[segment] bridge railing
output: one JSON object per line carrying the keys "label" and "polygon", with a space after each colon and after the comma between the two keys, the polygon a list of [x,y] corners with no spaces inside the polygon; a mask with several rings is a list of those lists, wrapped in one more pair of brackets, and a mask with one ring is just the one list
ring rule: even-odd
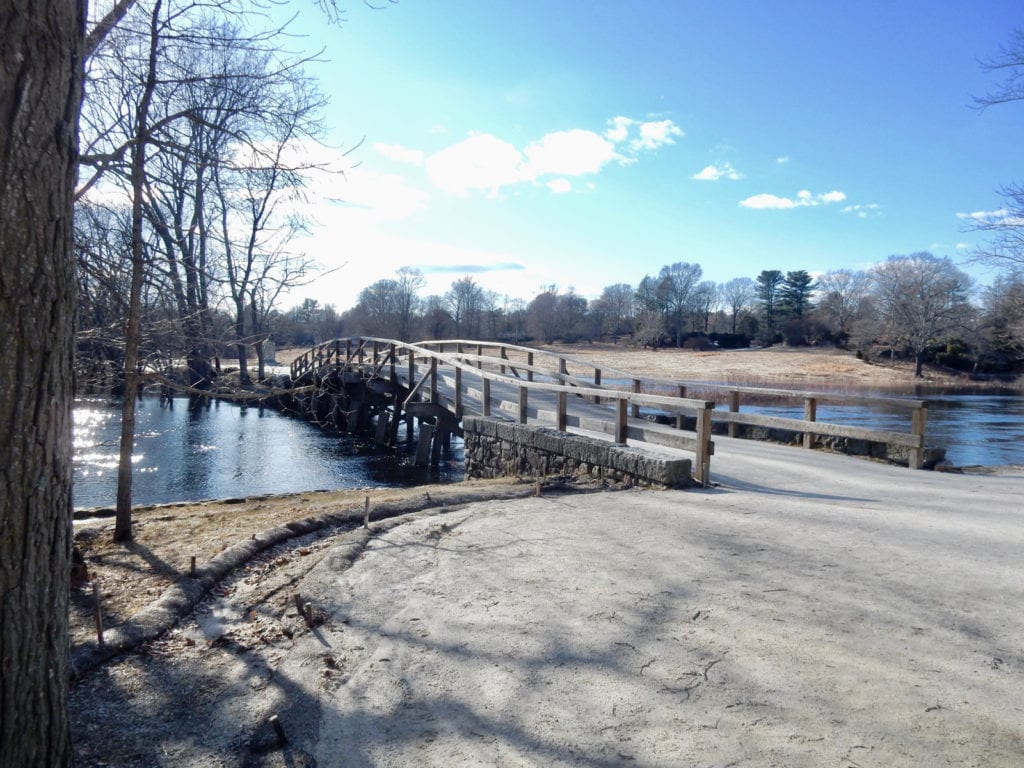
{"label": "bridge railing", "polygon": [[[737,436],[740,425],[786,430],[801,433],[803,447],[812,448],[819,436],[840,437],[907,447],[909,467],[919,469],[924,465],[928,401],[914,398],[873,396],[760,387],[745,387],[711,382],[638,376],[633,372],[598,366],[588,361],[555,352],[496,342],[447,340],[419,343],[424,346],[435,346],[442,350],[454,348],[474,348],[479,355],[490,348],[512,370],[515,360],[524,360],[531,366],[544,360],[555,369],[544,369],[547,376],[571,385],[621,390],[625,384],[634,393],[672,394],[681,399],[694,392],[709,397],[727,409],[715,409],[711,417],[714,423],[725,423],[729,436]],[[818,420],[818,405],[860,405],[870,408],[885,408],[905,413],[907,417],[907,430],[882,430]],[[742,411],[740,406],[760,404],[766,398],[803,409],[802,419]],[[632,417],[639,417],[642,402],[636,398],[631,401]],[[682,428],[682,415],[676,414],[676,426]]]}
{"label": "bridge railing", "polygon": [[[328,341],[299,356],[291,365],[292,381],[344,367],[357,367],[379,378],[404,378],[409,392],[400,406],[406,410],[420,401],[446,406],[459,419],[471,401],[477,403],[482,416],[504,413],[524,424],[535,421],[553,424],[561,432],[571,427],[609,434],[616,443],[625,444],[628,439],[673,445],[695,453],[695,477],[704,484],[710,483],[710,458],[714,450],[711,435],[711,414],[714,402],[591,385],[589,381],[568,374],[562,366],[552,369],[536,364],[533,349],[511,345],[463,341],[425,342],[410,344],[386,338],[355,337]],[[630,411],[638,412],[641,407],[656,408],[678,414],[680,421],[687,415],[695,417],[693,435],[673,434],[670,439],[643,423],[630,423]],[[572,414],[568,406],[570,395],[612,406],[611,418]],[[544,408],[543,395],[553,400],[553,407]],[[531,391],[535,396],[541,407],[531,404]],[[477,388],[469,385],[471,379],[479,380]],[[451,395],[444,394],[443,385],[451,389]],[[482,354],[493,349],[496,355]]]}
{"label": "bridge railing", "polygon": [[[634,373],[595,365],[588,361],[554,352],[505,343],[470,340],[437,340],[406,344],[389,339],[359,338],[334,340],[309,351],[293,363],[293,381],[297,372],[312,370],[324,361],[349,364],[373,361],[379,367],[385,354],[393,370],[400,356],[409,370],[409,385],[418,398],[427,384],[431,403],[438,400],[436,367],[439,361],[454,367],[457,385],[466,374],[481,378],[482,408],[490,410],[490,382],[502,381],[519,387],[518,419],[529,418],[528,389],[561,392],[553,419],[560,429],[569,422],[562,400],[569,394],[615,405],[616,415],[613,439],[657,439],[628,424],[628,417],[638,418],[642,407],[675,416],[675,426],[681,430],[686,416],[701,414],[697,420],[695,443],[706,443],[705,454],[711,456],[710,427],[704,437],[701,426],[704,417],[712,423],[725,423],[729,436],[736,436],[740,425],[788,430],[802,434],[802,445],[813,448],[818,436],[843,437],[906,447],[910,468],[922,468],[924,461],[928,401],[919,399],[842,394],[825,392],[736,386],[710,382],[638,376]],[[868,429],[853,425],[818,420],[818,406],[822,404],[859,405],[890,408],[907,413],[909,423],[906,431]],[[740,407],[763,401],[766,397],[803,408],[803,419],[743,411]],[[454,408],[461,407],[462,387],[456,386]],[[415,382],[418,365],[426,366],[419,382]],[[687,397],[696,392],[712,399]],[[718,400],[728,409],[713,409]],[[702,449],[697,445],[692,449],[701,457]],[[504,403],[506,411],[517,411]]]}

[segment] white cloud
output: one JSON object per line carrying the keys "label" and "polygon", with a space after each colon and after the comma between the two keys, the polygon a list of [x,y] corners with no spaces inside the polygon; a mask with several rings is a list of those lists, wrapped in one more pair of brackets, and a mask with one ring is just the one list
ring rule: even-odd
{"label": "white cloud", "polygon": [[799,204],[790,199],[766,193],[762,193],[746,198],[740,202],[740,206],[755,209],[790,209],[798,206]]}
{"label": "white cloud", "polygon": [[570,192],[572,189],[572,183],[568,180],[563,178],[559,178],[547,182],[547,186],[552,193],[557,194],[564,194]]}
{"label": "white cloud", "polygon": [[722,178],[733,180],[740,180],[746,177],[739,172],[728,162],[709,165],[699,172],[692,175],[690,179],[708,181],[716,181]]}
{"label": "white cloud", "polygon": [[426,158],[425,167],[430,179],[440,189],[460,195],[472,190],[487,190],[493,197],[504,186],[521,180],[522,155],[513,145],[490,134],[475,134]]}
{"label": "white cloud", "polygon": [[755,209],[771,209],[780,210],[801,207],[814,207],[819,205],[840,202],[846,199],[845,193],[835,190],[825,193],[816,195],[807,190],[799,190],[795,200],[790,198],[782,197],[767,193],[755,195],[740,201],[739,206]]}
{"label": "white cloud", "polygon": [[[493,198],[505,187],[530,182],[547,185],[553,192],[563,193],[572,189],[566,178],[598,173],[611,163],[630,165],[639,151],[652,151],[674,142],[685,133],[670,120],[642,122],[622,116],[609,119],[603,135],[590,130],[576,128],[548,133],[520,149],[495,135],[487,133],[474,133],[462,140],[426,157],[419,151],[398,145],[378,144],[374,149],[392,160],[423,166],[434,185],[452,194],[463,195],[473,191],[485,191]],[[729,178],[742,178],[729,165],[722,172]]]}
{"label": "white cloud", "polygon": [[405,147],[400,145],[394,144],[376,143],[374,146],[375,151],[387,158],[394,161],[418,166],[423,164],[425,156],[422,151]]}
{"label": "white cloud", "polygon": [[522,171],[525,178],[535,178],[546,175],[561,175],[576,176],[600,171],[602,167],[618,157],[613,144],[595,133],[580,128],[547,134],[539,140],[528,145],[524,151],[529,163]]}
{"label": "white cloud", "polygon": [[640,137],[631,141],[630,146],[634,151],[645,150],[654,150],[666,144],[675,144],[673,136],[684,137],[684,132],[670,120],[666,120],[640,123]]}
{"label": "white cloud", "polygon": [[786,164],[790,162],[790,158],[787,154],[783,156],[776,157],[775,163],[781,165]]}
{"label": "white cloud", "polygon": [[628,131],[630,126],[634,125],[636,121],[630,118],[622,116],[617,116],[608,121],[609,127],[605,134],[606,138],[614,142],[619,143],[625,140],[628,136]]}

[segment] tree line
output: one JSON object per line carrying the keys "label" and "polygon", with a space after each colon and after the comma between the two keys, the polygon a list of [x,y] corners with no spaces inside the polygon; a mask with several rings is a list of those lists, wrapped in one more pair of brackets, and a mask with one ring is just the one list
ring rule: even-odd
{"label": "tree line", "polygon": [[678,261],[632,285],[623,283],[606,286],[599,297],[590,301],[570,290],[547,285],[530,301],[514,299],[484,289],[469,275],[456,280],[444,295],[420,295],[425,282],[420,271],[407,267],[362,289],[354,306],[344,312],[310,299],[272,318],[274,339],[281,345],[307,346],[342,335],[371,335],[410,341],[420,339],[465,338],[541,344],[588,341],[626,341],[650,347],[740,347],[783,343],[793,346],[830,344],[853,349],[866,358],[878,355],[912,360],[919,376],[926,361],[970,372],[1018,372],[1024,357],[1024,281],[1018,276],[1002,276],[972,301],[972,280],[948,258],[922,253],[895,255],[866,270],[834,270],[814,277],[807,271],[763,270],[754,277],[740,277],[721,283],[704,280],[701,265]]}

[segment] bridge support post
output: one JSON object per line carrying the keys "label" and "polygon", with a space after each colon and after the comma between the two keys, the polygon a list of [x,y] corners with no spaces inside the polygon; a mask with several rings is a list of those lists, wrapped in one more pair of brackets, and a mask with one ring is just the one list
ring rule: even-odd
{"label": "bridge support post", "polygon": [[[804,399],[804,420],[811,422],[816,421],[816,412],[817,398],[809,397]],[[813,448],[815,440],[815,433],[811,432],[804,432],[802,440],[803,442],[803,447],[808,449]]]}
{"label": "bridge support post", "polygon": [[914,409],[912,415],[912,425],[911,430],[912,434],[919,437],[920,443],[919,447],[913,447],[909,450],[908,459],[908,466],[912,469],[922,469],[924,462],[924,438],[927,419],[927,402],[921,407]]}
{"label": "bridge support post", "polygon": [[616,409],[615,442],[624,446],[627,442],[627,425],[628,427],[627,417],[628,401],[624,398],[617,399]]}
{"label": "bridge support post", "polygon": [[[680,411],[676,417],[676,430],[683,430],[684,426],[684,415]],[[686,399],[687,387],[684,385],[678,385],[677,396],[681,399]]]}
{"label": "bridge support post", "polygon": [[711,414],[714,404],[709,402],[705,404],[704,408],[697,411],[696,436],[697,441],[696,458],[696,467],[699,472],[699,481],[703,487],[711,486],[710,467],[712,448],[711,434],[712,421]]}
{"label": "bridge support post", "polygon": [[385,446],[389,432],[389,420],[388,413],[385,409],[381,409],[378,415],[375,437],[375,444]]}
{"label": "bridge support post", "polygon": [[432,443],[434,435],[435,429],[434,425],[420,421],[419,432],[419,436],[415,458],[415,466],[426,466],[430,460]]}

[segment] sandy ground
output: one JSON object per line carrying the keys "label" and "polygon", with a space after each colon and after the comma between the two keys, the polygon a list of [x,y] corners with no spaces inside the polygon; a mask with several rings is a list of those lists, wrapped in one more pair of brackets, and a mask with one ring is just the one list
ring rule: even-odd
{"label": "sandy ground", "polygon": [[639,371],[658,378],[713,382],[737,385],[789,385],[793,387],[841,389],[848,388],[913,386],[922,383],[948,383],[957,380],[946,373],[928,367],[923,378],[915,381],[911,364],[897,361],[894,365],[883,359],[869,364],[851,352],[830,347],[809,347],[791,348],[782,346],[750,349],[705,351],[665,348],[656,351],[624,344],[590,343],[569,345],[550,345],[542,349],[581,359],[606,369],[616,368],[625,371]]}
{"label": "sandy ground", "polygon": [[[435,510],[331,539],[299,541],[291,551],[270,553],[229,583],[165,638],[88,676],[74,690],[76,741],[82,765],[145,766],[553,766],[1018,766],[1024,763],[1024,579],[1019,562],[1024,540],[1024,476],[924,473],[830,454],[722,438],[718,443],[713,489],[561,494]],[[295,592],[310,605],[311,627],[291,607]],[[274,714],[289,741],[281,746],[268,722]]]}

